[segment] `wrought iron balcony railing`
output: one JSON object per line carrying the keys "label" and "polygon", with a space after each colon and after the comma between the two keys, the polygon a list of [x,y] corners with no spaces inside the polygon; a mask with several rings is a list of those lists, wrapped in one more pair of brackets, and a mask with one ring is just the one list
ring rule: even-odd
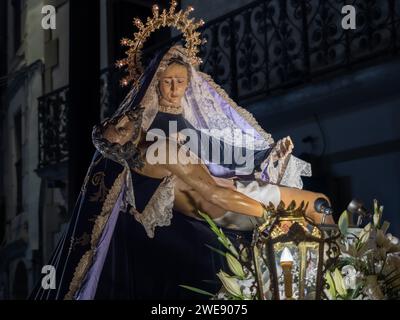
{"label": "wrought iron balcony railing", "polygon": [[[397,53],[400,45],[400,1],[386,0],[264,0],[254,2],[247,6],[211,22],[204,26],[203,35],[208,41],[203,51],[204,71],[209,74],[230,93],[233,98],[239,101],[256,98],[261,95],[267,95],[275,91],[309,81],[333,71],[351,68],[356,64],[381,56]],[[352,4],[356,10],[356,30],[343,30],[341,23],[344,16],[340,11],[345,4]]]}
{"label": "wrought iron balcony railing", "polygon": [[[383,59],[398,54],[400,43],[400,1],[392,0],[258,0],[207,23],[201,30],[208,43],[202,47],[201,54],[204,62],[201,67],[203,71],[211,75],[235,100],[240,102],[254,100],[333,73],[346,71],[363,62],[369,62],[377,58]],[[66,159],[66,129],[67,87],[39,99],[40,159],[41,166]],[[102,71],[101,118],[107,116],[115,109],[122,97],[118,82],[119,78],[113,67]],[[341,25],[342,17],[341,8],[348,3],[356,8],[356,30],[344,30]],[[164,46],[168,46],[181,39],[176,37],[147,50],[148,55]]]}
{"label": "wrought iron balcony railing", "polygon": [[69,87],[65,86],[48,94],[43,96],[38,99],[39,143],[39,168],[43,168],[49,165],[57,164],[67,160],[68,158],[67,133],[67,127],[68,123],[67,119],[68,99],[68,95]]}

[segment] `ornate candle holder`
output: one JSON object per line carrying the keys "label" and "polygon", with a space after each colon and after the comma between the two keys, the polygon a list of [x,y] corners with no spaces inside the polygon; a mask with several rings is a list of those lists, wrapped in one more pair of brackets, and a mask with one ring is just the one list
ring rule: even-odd
{"label": "ornate candle holder", "polygon": [[[327,237],[324,231],[305,215],[307,207],[303,201],[298,208],[294,201],[286,208],[282,201],[276,209],[271,203],[268,209],[268,214],[265,218],[265,223],[255,230],[252,246],[253,260],[259,299],[266,299],[265,292],[272,292],[272,299],[321,299],[323,284],[324,258],[334,260],[340,251],[334,245],[336,237]],[[267,266],[269,288],[266,288],[265,273],[265,266]],[[329,262],[324,265],[329,266]]]}

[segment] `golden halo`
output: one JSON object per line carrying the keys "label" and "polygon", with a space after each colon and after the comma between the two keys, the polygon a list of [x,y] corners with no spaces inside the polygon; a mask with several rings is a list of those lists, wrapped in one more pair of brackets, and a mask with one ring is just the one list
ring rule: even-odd
{"label": "golden halo", "polygon": [[176,12],[177,1],[172,0],[168,12],[165,8],[160,15],[158,5],[153,5],[152,9],[153,17],[148,17],[145,25],[138,17],[133,20],[134,25],[138,28],[138,32],[135,32],[133,40],[125,38],[121,39],[121,45],[129,47],[126,53],[127,57],[116,62],[116,66],[119,68],[126,66],[128,73],[121,81],[121,86],[127,86],[131,81],[136,88],[139,88],[140,78],[143,73],[143,66],[141,60],[143,45],[151,33],[163,27],[174,27],[182,32],[185,41],[185,45],[184,49],[190,63],[194,65],[199,65],[202,61],[197,55],[199,51],[199,45],[206,42],[200,39],[200,32],[195,31],[197,28],[204,25],[204,20],[197,21],[193,18],[189,19],[189,15],[194,9],[190,6],[184,11]]}

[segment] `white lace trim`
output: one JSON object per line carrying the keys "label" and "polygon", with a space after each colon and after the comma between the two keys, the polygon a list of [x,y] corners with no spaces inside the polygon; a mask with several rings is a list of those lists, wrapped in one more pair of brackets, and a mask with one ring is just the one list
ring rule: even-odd
{"label": "white lace trim", "polygon": [[155,192],[152,196],[142,213],[137,212],[136,210],[131,210],[136,220],[141,223],[144,227],[148,237],[153,238],[156,225],[157,226],[169,226],[173,215],[174,195],[175,176],[169,176],[164,178]]}
{"label": "white lace trim", "polygon": [[311,165],[308,163],[294,156],[290,153],[276,160],[276,155],[279,154],[279,144],[280,140],[273,148],[266,159],[262,162],[260,166],[261,172],[256,174],[256,178],[264,180],[260,175],[266,175],[269,183],[295,188],[301,189],[303,188],[303,184],[301,176],[308,176],[308,177],[312,175]]}
{"label": "white lace trim", "polygon": [[126,185],[126,190],[125,201],[126,203],[131,205],[134,208],[136,208],[135,201],[134,191],[132,177],[131,171],[129,167],[127,166]]}
{"label": "white lace trim", "polygon": [[256,175],[256,178],[261,179],[260,175],[264,172],[268,177],[268,182],[271,183],[284,186],[301,189],[303,188],[302,176],[310,177],[312,173],[311,165],[308,163],[290,154],[286,157],[282,158],[276,161],[272,161],[272,157],[267,157],[261,165],[261,172]]}
{"label": "white lace trim", "polygon": [[[219,139],[223,138],[226,143],[236,147],[245,147],[251,150],[258,150],[267,149],[274,140],[267,141],[259,135],[259,134],[254,128],[244,131],[222,111],[227,104],[233,109],[225,99],[219,95],[195,69],[191,66],[191,77],[190,84],[187,90],[182,103],[184,110],[184,116],[195,128],[204,132],[208,135]],[[194,113],[195,109],[197,113],[197,117]],[[242,118],[244,123],[246,121]]]}
{"label": "white lace trim", "polygon": [[303,184],[301,176],[305,176],[310,177],[312,173],[311,165],[308,163],[296,157],[291,155],[288,162],[281,181],[280,180],[280,185],[301,189],[303,188]]}

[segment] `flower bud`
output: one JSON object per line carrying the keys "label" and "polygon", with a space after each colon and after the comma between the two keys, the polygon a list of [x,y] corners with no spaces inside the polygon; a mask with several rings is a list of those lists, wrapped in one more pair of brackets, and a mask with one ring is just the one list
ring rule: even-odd
{"label": "flower bud", "polygon": [[224,272],[223,271],[219,271],[221,272],[217,273],[218,278],[220,279],[224,287],[228,292],[229,293],[234,296],[239,297],[242,295],[239,284],[238,283],[236,278],[230,276]]}
{"label": "flower bud", "polygon": [[240,263],[232,254],[228,253],[226,255],[227,262],[230,269],[234,274],[235,275],[241,278],[244,278],[245,275],[243,269],[242,265]]}

